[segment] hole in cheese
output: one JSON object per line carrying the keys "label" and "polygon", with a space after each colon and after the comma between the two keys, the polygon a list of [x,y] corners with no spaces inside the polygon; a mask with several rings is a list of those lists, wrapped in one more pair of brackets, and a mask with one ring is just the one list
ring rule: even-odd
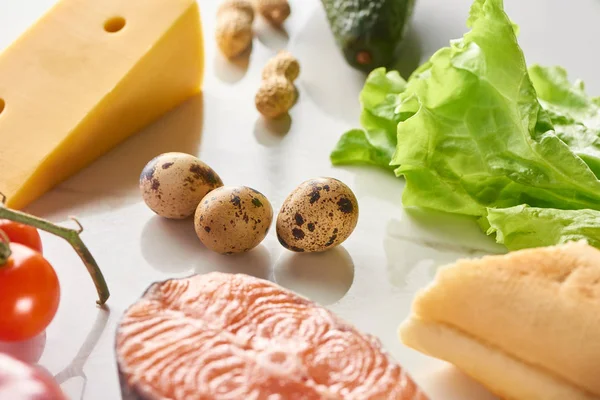
{"label": "hole in cheese", "polygon": [[2,113],[5,107],[5,102],[1,97],[0,99],[0,114]]}
{"label": "hole in cheese", "polygon": [[108,19],[104,24],[104,30],[110,33],[115,33],[123,29],[126,23],[126,20],[122,17],[115,17]]}

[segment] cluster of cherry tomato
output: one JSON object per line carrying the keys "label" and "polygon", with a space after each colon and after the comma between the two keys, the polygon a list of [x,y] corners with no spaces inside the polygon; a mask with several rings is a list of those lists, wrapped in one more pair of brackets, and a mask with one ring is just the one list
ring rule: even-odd
{"label": "cluster of cherry tomato", "polygon": [[43,332],[55,316],[60,300],[60,287],[57,275],[50,263],[44,258],[41,238],[36,228],[26,225],[6,220],[0,220],[0,230],[4,232],[3,241],[8,237],[11,254],[6,263],[0,266],[0,341],[19,341],[29,339]]}
{"label": "cluster of cherry tomato", "polygon": [[[6,263],[0,266],[0,341],[22,341],[36,336],[45,330],[56,314],[60,298],[60,288],[58,278],[52,266],[42,255],[43,248],[39,233],[34,227],[6,220],[0,220],[0,235],[6,246],[6,239],[11,253]],[[59,386],[48,374],[38,367],[27,364],[7,355],[0,353],[0,399],[49,400],[67,400]]]}

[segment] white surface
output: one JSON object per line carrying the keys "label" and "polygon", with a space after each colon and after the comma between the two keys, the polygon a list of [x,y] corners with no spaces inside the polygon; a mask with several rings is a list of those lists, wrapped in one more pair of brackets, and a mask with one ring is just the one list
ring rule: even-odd
{"label": "white surface", "polygon": [[[106,275],[112,293],[106,312],[95,307],[96,292],[82,264],[68,245],[53,237],[44,236],[45,254],[58,271],[63,294],[57,317],[41,338],[9,348],[49,369],[72,399],[100,400],[121,398],[113,350],[116,323],[125,308],[135,301],[152,281],[215,270],[243,272],[270,279],[321,302],[363,330],[377,335],[386,347],[411,373],[434,399],[493,399],[487,392],[454,369],[405,348],[397,340],[396,327],[407,314],[413,294],[433,277],[437,266],[460,257],[504,251],[483,235],[472,222],[436,215],[408,215],[400,205],[403,182],[381,171],[356,168],[332,168],[327,157],[341,132],[358,125],[359,106],[357,98],[364,78],[345,64],[334,44],[318,0],[294,0],[292,14],[286,25],[288,36],[270,29],[261,19],[256,24],[257,35],[248,65],[229,65],[214,49],[212,31],[217,0],[200,0],[207,48],[204,93],[181,106],[36,202],[29,211],[56,221],[65,221],[69,215],[77,215],[86,229],[83,237]],[[157,218],[142,204],[137,187],[138,175],[145,163],[154,156],[165,151],[181,151],[197,154],[220,174],[226,183],[248,185],[265,193],[277,211],[286,195],[300,182],[315,176],[334,176],[352,186],[360,202],[360,219],[357,229],[343,247],[322,255],[294,255],[281,248],[272,229],[262,246],[243,256],[224,257],[210,253],[196,239],[191,221],[169,222]],[[600,37],[600,3],[596,0],[506,0],[510,16],[521,25],[521,42],[529,62],[564,65],[573,76],[584,79],[591,93],[600,93],[593,38]],[[291,112],[291,124],[265,125],[253,107],[253,99],[263,63],[280,48],[286,47],[300,59],[302,70],[298,83],[300,99]],[[419,0],[410,39],[412,44],[408,59],[415,59],[414,49],[420,48],[423,60],[450,40],[463,34],[470,0]],[[0,49],[4,48],[53,4],[55,0],[0,1]]]}

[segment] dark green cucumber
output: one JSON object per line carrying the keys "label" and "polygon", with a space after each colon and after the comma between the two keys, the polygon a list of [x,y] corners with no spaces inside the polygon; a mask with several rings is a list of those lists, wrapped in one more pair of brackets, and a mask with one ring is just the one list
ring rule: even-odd
{"label": "dark green cucumber", "polygon": [[413,12],[415,0],[321,0],[326,12],[329,23],[337,44],[342,51],[347,62],[355,68],[365,72],[369,72],[378,67],[391,68],[401,55],[399,51]]}

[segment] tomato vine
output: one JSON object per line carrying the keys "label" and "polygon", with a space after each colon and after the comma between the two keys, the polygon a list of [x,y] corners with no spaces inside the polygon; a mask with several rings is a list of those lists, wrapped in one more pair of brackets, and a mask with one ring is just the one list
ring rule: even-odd
{"label": "tomato vine", "polygon": [[28,225],[47,232],[62,238],[68,242],[79,256],[86,267],[95,285],[98,295],[97,305],[104,305],[110,296],[108,286],[102,272],[93,256],[79,235],[83,232],[83,227],[76,218],[71,218],[77,225],[77,229],[63,227],[41,218],[26,213],[21,211],[10,209],[5,206],[6,197],[0,193],[0,219],[4,219]]}

